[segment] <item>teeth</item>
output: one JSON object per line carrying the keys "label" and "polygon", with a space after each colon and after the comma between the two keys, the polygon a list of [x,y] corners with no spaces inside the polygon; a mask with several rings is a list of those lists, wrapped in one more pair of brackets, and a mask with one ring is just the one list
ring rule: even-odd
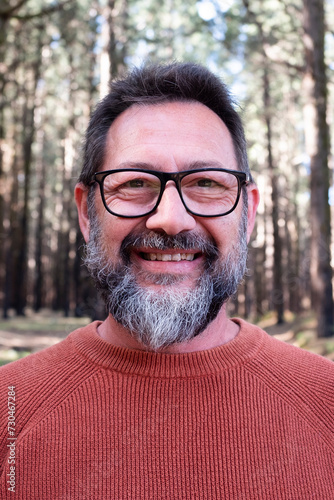
{"label": "teeth", "polygon": [[183,260],[191,261],[194,260],[195,254],[191,253],[166,254],[156,253],[146,253],[148,254],[144,254],[147,259],[147,260],[154,261],[175,261],[177,262]]}

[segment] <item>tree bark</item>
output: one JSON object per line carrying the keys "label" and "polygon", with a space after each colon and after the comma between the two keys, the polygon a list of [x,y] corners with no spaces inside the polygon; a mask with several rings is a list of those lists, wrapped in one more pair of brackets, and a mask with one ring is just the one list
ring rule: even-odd
{"label": "tree bark", "polygon": [[306,102],[304,107],[305,121],[305,135],[307,151],[310,158],[311,178],[311,229],[312,233],[311,248],[311,271],[312,302],[317,314],[318,327],[317,332],[319,337],[325,337],[334,335],[334,311],[332,282],[333,272],[330,262],[331,229],[330,216],[330,208],[328,199],[329,187],[329,170],[328,166],[329,144],[329,131],[326,118],[327,104],[327,83],[324,56],[324,0],[303,0],[304,46],[305,50],[306,70],[303,83]]}
{"label": "tree bark", "polygon": [[109,68],[110,74],[110,80],[111,80],[118,76],[120,72],[125,69],[126,46],[127,20],[127,0],[108,0],[109,12],[108,20],[109,30],[109,36],[108,51],[110,64]]}
{"label": "tree bark", "polygon": [[44,222],[45,198],[46,174],[46,166],[43,157],[43,132],[39,131],[42,137],[40,146],[41,146],[39,165],[38,164],[40,178],[38,192],[38,213],[35,237],[35,263],[36,269],[34,287],[34,309],[37,313],[45,304],[44,301],[45,295],[43,291],[44,274],[43,269],[43,250],[44,232],[45,226]]}
{"label": "tree bark", "polygon": [[274,278],[273,283],[273,288],[271,301],[277,315],[277,323],[280,324],[284,322],[284,293],[282,277],[283,276],[282,261],[282,243],[279,228],[279,204],[278,179],[275,170],[272,153],[272,137],[271,114],[270,84],[269,81],[269,70],[265,59],[264,64],[263,82],[264,90],[264,112],[267,138],[268,168],[271,181],[272,215],[273,232],[274,244],[274,261],[273,274]]}
{"label": "tree bark", "polygon": [[35,100],[37,85],[39,79],[41,67],[41,55],[43,31],[43,26],[41,26],[39,32],[39,38],[37,46],[37,58],[33,65],[33,79],[31,87],[31,96],[27,95],[23,118],[23,128],[24,132],[23,151],[24,193],[24,199],[20,223],[20,246],[19,257],[17,267],[17,279],[15,287],[17,297],[16,306],[16,311],[18,315],[24,315],[24,311],[26,304],[27,274],[28,241],[29,229],[29,199],[32,159],[32,149],[35,133],[35,110],[36,104]]}

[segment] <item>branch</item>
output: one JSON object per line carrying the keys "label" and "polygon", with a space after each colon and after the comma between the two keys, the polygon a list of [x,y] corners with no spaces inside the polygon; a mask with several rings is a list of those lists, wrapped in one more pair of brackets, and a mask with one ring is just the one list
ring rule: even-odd
{"label": "branch", "polygon": [[14,16],[12,15],[29,0],[19,0],[19,1],[16,5],[11,7],[9,5],[7,10],[5,9],[0,9],[0,17],[6,18],[7,19]]}
{"label": "branch", "polygon": [[72,3],[72,0],[65,0],[64,2],[51,6],[41,10],[41,11],[36,13],[23,15],[22,16],[18,15],[13,15],[12,17],[22,21],[25,21],[46,15],[48,15],[54,12],[62,10],[65,6]]}
{"label": "branch", "polygon": [[302,8],[298,6],[295,4],[288,3],[288,4],[283,0],[279,0],[279,1],[284,7],[285,12],[290,15],[291,15],[290,13],[292,9],[298,14],[302,14]]}
{"label": "branch", "polygon": [[257,16],[254,11],[251,10],[249,4],[249,0],[243,0],[243,4],[247,11],[249,17],[254,23],[257,26],[261,41],[261,47],[263,56],[269,61],[273,63],[287,67],[290,69],[293,69],[299,72],[304,72],[305,70],[304,66],[296,65],[290,63],[286,60],[279,59],[275,59],[271,54],[270,56],[270,50],[267,48],[271,46],[267,41],[266,36],[265,36],[262,23],[258,20]]}
{"label": "branch", "polygon": [[267,50],[264,47],[264,52],[267,59],[271,62],[278,65],[288,67],[286,68],[292,69],[298,72],[299,73],[304,73],[305,71],[305,66],[290,63],[286,60],[280,59],[276,59],[268,54]]}

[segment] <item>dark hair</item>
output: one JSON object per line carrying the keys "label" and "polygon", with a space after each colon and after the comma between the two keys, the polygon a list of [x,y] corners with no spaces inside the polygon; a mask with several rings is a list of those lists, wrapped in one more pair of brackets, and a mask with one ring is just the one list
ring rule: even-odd
{"label": "dark hair", "polygon": [[242,122],[234,107],[234,103],[226,86],[221,80],[207,69],[200,65],[192,63],[172,63],[167,65],[157,64],[150,64],[133,70],[124,78],[113,81],[110,87],[110,91],[103,100],[99,102],[91,117],[85,139],[83,166],[79,181],[87,185],[91,182],[93,174],[101,169],[104,159],[106,138],[109,129],[114,120],[123,112],[134,104],[151,105],[179,101],[196,101],[205,105],[220,117],[230,132],[233,141],[236,157],[240,170],[250,174],[247,157],[246,144]]}

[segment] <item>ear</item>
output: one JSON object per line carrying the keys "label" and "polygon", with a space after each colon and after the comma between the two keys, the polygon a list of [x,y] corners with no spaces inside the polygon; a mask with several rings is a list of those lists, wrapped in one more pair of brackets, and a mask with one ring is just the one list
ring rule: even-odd
{"label": "ear", "polygon": [[75,187],[75,192],[74,190],[76,204],[77,206],[79,223],[81,231],[86,242],[87,243],[89,239],[90,229],[90,223],[88,213],[88,208],[87,201],[89,189],[82,183],[77,183]]}
{"label": "ear", "polygon": [[247,238],[247,243],[249,242],[254,226],[255,222],[255,218],[258,205],[259,205],[260,197],[258,189],[255,183],[252,183],[247,186],[248,204],[248,215]]}

